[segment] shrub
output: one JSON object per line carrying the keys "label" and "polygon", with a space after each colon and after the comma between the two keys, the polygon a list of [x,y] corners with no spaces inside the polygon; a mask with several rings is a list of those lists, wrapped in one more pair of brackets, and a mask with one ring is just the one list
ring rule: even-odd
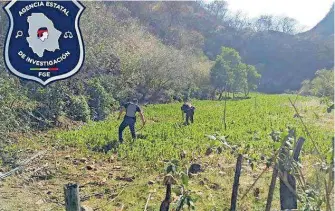
{"label": "shrub", "polygon": [[87,122],[90,120],[90,116],[91,112],[90,113],[90,108],[85,97],[86,96],[79,95],[81,96],[72,96],[71,98],[71,102],[69,106],[69,110],[68,114],[69,118],[70,118],[76,121],[80,121]]}
{"label": "shrub", "polygon": [[91,110],[91,118],[92,120],[97,121],[102,120],[106,118],[110,112],[110,105],[111,105],[113,101],[112,99],[101,84],[100,84],[98,80],[93,80],[89,81],[86,88],[88,97],[89,97],[88,104]]}
{"label": "shrub", "polygon": [[334,72],[335,71],[331,70],[321,69],[323,70],[319,70],[315,73],[315,77],[312,81],[307,80],[303,81],[302,86],[300,90],[300,93],[304,95],[313,95],[319,97],[324,97],[328,98],[333,101],[334,99]]}

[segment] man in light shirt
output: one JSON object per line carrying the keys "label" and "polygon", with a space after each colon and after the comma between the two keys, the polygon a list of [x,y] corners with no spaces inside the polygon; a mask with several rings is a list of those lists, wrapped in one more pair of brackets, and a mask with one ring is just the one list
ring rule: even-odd
{"label": "man in light shirt", "polygon": [[140,115],[142,121],[143,127],[145,124],[145,119],[142,110],[138,104],[138,100],[135,98],[129,102],[125,103],[121,108],[118,118],[118,120],[120,119],[123,112],[126,111],[123,122],[120,124],[119,129],[119,139],[120,143],[123,143],[123,132],[126,127],[129,126],[131,134],[133,139],[136,139],[136,132],[135,128],[136,118],[136,113],[138,112]]}

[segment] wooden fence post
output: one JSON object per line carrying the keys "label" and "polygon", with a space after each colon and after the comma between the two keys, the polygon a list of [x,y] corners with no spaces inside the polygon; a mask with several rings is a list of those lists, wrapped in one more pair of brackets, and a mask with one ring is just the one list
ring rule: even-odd
{"label": "wooden fence post", "polygon": [[293,153],[293,159],[296,161],[298,161],[302,147],[305,141],[305,139],[301,137],[298,139],[298,140]]}
{"label": "wooden fence post", "polygon": [[72,184],[70,183],[64,186],[65,201],[66,211],[80,211],[81,209],[80,204],[79,189],[79,185],[77,184]]}
{"label": "wooden fence post", "polygon": [[233,188],[231,202],[231,211],[236,211],[236,207],[238,194],[239,180],[241,172],[242,162],[243,157],[242,156],[240,153],[239,156],[238,156],[235,170],[235,174]]}
{"label": "wooden fence post", "polygon": [[268,196],[267,200],[266,209],[265,211],[270,211],[273,198],[273,194],[275,189],[276,181],[278,174],[278,165],[276,162],[274,165],[272,177],[271,182],[269,189]]}
{"label": "wooden fence post", "polygon": [[[283,158],[287,157],[291,155],[289,155],[289,151],[285,148],[283,148],[281,152],[281,156],[280,156],[282,159],[279,160],[279,168],[283,175],[283,177],[280,181],[280,194],[281,210],[292,209],[297,209],[297,204],[296,187],[296,181],[295,177],[287,172],[284,167]],[[297,142],[295,149],[294,148],[293,159],[297,162],[305,139],[300,137]],[[290,187],[287,187],[287,186],[282,179],[286,179]],[[293,190],[295,193],[292,193]],[[289,189],[292,188],[291,190]]]}

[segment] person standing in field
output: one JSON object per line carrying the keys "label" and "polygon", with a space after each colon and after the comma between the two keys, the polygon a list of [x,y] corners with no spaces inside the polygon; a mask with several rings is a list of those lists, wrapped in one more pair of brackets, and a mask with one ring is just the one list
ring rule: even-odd
{"label": "person standing in field", "polygon": [[143,127],[145,124],[145,119],[142,110],[138,104],[138,100],[136,98],[126,103],[121,107],[120,112],[118,117],[118,121],[120,119],[123,112],[126,111],[123,122],[120,124],[118,134],[119,132],[119,140],[122,144],[123,142],[123,132],[126,127],[129,126],[130,130],[133,140],[137,139],[136,138],[135,124],[136,122],[136,113],[138,112],[140,115],[142,121]]}
{"label": "person standing in field", "polygon": [[181,108],[182,112],[182,118],[184,121],[184,113],[186,116],[184,125],[189,125],[189,120],[192,123],[194,123],[194,114],[195,108],[191,103],[190,101],[185,100],[184,103]]}

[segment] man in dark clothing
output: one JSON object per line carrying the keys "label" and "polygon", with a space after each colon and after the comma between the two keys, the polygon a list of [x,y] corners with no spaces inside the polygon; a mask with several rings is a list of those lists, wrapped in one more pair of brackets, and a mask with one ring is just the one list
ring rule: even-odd
{"label": "man in dark clothing", "polygon": [[192,124],[194,121],[194,117],[193,119],[194,115],[195,107],[190,104],[192,103],[184,101],[186,102],[182,105],[181,109],[182,111],[182,117],[184,121],[184,113],[186,116],[186,120],[184,124],[187,125],[189,125],[189,122],[190,120]]}
{"label": "man in dark clothing", "polygon": [[119,120],[123,112],[125,107],[126,114],[123,121],[119,127],[119,140],[122,144],[123,140],[123,138],[122,136],[124,129],[128,126],[129,126],[131,133],[133,139],[136,139],[135,122],[136,124],[136,112],[140,112],[139,113],[144,127],[145,123],[145,119],[142,111],[138,104],[138,103],[137,99],[134,99],[130,102],[128,102],[121,107],[121,108],[118,119]]}

